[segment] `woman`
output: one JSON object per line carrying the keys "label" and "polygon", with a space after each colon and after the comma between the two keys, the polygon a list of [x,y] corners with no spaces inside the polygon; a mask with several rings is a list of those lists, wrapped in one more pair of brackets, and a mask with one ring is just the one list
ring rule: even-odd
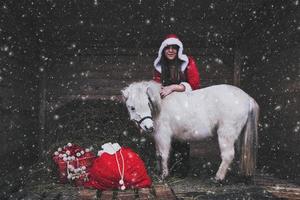
{"label": "woman", "polygon": [[163,98],[175,91],[178,92],[189,91],[201,88],[200,87],[200,78],[198,70],[196,63],[192,57],[189,57],[183,54],[183,45],[176,35],[170,33],[162,43],[159,49],[158,56],[154,62],[154,75],[153,79],[158,82],[162,84],[161,97]]}
{"label": "woman", "polygon": [[[198,69],[196,63],[192,57],[189,57],[183,54],[183,45],[176,35],[170,33],[162,43],[159,49],[158,56],[154,62],[154,74],[153,79],[157,82],[161,83],[162,87],[160,93],[161,97],[163,98],[175,91],[178,92],[191,91],[200,88],[200,78]],[[189,166],[189,144],[186,142],[182,142],[176,141],[172,143],[172,151],[170,154],[170,162],[169,164],[173,174],[175,173],[183,178],[187,175]]]}

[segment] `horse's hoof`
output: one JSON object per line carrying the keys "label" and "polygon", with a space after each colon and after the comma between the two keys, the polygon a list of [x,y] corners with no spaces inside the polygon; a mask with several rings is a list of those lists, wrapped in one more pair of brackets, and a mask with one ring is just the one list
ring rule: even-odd
{"label": "horse's hoof", "polygon": [[221,186],[225,184],[226,183],[228,182],[224,179],[222,180],[215,177],[216,178],[211,178],[213,184],[218,185],[216,186]]}
{"label": "horse's hoof", "polygon": [[219,180],[215,178],[211,178],[212,183],[216,184],[220,183],[220,180]]}

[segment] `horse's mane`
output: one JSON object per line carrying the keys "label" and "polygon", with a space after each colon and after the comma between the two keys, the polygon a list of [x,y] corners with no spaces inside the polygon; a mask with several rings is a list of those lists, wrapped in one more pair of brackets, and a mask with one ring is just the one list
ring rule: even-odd
{"label": "horse's mane", "polygon": [[148,102],[147,90],[150,88],[151,93],[153,97],[157,97],[152,101],[156,100],[157,103],[160,103],[160,96],[159,92],[160,90],[161,84],[151,80],[152,81],[144,81],[134,82],[132,83],[122,91],[123,96],[126,99],[130,98],[131,100],[134,99],[135,104],[138,105],[145,103],[143,102]]}

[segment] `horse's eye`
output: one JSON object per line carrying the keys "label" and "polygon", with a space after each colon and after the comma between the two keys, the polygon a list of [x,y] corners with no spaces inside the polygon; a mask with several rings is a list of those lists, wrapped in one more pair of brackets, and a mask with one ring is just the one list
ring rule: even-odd
{"label": "horse's eye", "polygon": [[132,106],[129,108],[133,111],[135,111],[135,108]]}

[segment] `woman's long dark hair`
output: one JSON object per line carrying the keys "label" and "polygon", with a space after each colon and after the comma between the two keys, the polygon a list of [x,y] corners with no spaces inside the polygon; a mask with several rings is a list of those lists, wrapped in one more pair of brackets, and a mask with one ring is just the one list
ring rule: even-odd
{"label": "woman's long dark hair", "polygon": [[178,55],[174,60],[168,60],[165,56],[163,52],[162,54],[160,63],[162,68],[161,78],[161,82],[163,86],[167,86],[173,84],[178,84],[181,82],[186,81],[185,75],[184,74],[181,70],[181,65],[182,63],[183,62],[178,59]]}

